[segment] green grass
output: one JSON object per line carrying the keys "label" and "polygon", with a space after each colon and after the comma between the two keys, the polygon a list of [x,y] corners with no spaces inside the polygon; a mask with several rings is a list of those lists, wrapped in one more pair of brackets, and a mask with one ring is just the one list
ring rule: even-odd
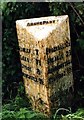
{"label": "green grass", "polygon": [[[0,117],[1,119],[1,114],[2,116],[2,120],[17,120],[21,119],[26,120],[84,120],[84,109],[83,108],[79,109],[74,113],[70,113],[66,115],[60,114],[62,115],[57,115],[58,111],[62,109],[57,110],[55,114],[50,118],[49,118],[41,113],[39,112],[34,111],[31,109],[30,108],[30,107],[23,106],[22,108],[22,105],[20,109],[20,105],[15,102],[10,103],[12,104],[8,103],[9,104],[4,104],[2,108],[3,108],[2,113],[2,114],[0,112]],[[67,109],[62,108],[65,110]]]}

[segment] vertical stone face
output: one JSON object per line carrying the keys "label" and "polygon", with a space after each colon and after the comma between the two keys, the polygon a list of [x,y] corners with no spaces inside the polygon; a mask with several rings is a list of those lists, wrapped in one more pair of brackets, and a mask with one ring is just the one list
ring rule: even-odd
{"label": "vertical stone face", "polygon": [[64,107],[67,105],[68,107],[71,103],[72,96],[70,90],[72,89],[73,85],[72,65],[71,60],[71,44],[70,37],[69,24],[69,20],[67,15],[63,15],[65,16],[59,16],[55,17],[55,16],[46,17],[29,19],[19,20],[16,21],[17,34],[18,38],[20,54],[23,76],[25,87],[26,94],[31,98],[33,107],[35,109],[41,111],[46,114],[48,114],[48,115],[52,113],[54,109],[58,109],[60,107]]}

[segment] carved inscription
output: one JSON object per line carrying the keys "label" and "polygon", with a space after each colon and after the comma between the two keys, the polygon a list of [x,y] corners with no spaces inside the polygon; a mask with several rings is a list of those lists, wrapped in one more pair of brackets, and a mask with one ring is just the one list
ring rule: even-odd
{"label": "carved inscription", "polygon": [[21,60],[29,62],[29,58],[28,58],[24,56],[20,55]]}
{"label": "carved inscription", "polygon": [[60,54],[58,57],[57,55],[51,58],[48,58],[47,62],[48,64],[53,63],[56,61],[61,60],[64,58],[63,54]]}
{"label": "carved inscription", "polygon": [[23,52],[30,53],[32,51],[30,49],[24,48],[23,48],[19,46],[19,50]]}
{"label": "carved inscription", "polygon": [[29,75],[25,73],[23,73],[23,76],[36,82],[37,82],[37,78],[33,76]]}
{"label": "carved inscription", "polygon": [[34,76],[29,75],[25,73],[23,73],[23,76],[27,78],[36,82],[40,82],[38,83],[43,84],[43,79],[34,77]]}
{"label": "carved inscription", "polygon": [[46,54],[49,55],[47,54],[55,52],[61,50],[62,50],[67,47],[69,47],[71,43],[67,41],[63,44],[61,44],[52,48],[46,48]]}
{"label": "carved inscription", "polygon": [[[71,59],[68,58],[71,56],[70,44],[71,43],[66,41],[65,44],[62,44],[58,46],[56,46],[52,48],[46,48],[46,51],[47,57],[49,54],[52,55],[50,54],[55,53],[55,56],[51,57],[50,56],[48,57],[47,58],[48,70],[48,74],[52,74],[51,75],[48,79],[48,82],[51,83],[54,81],[59,79],[63,77],[64,76],[65,76],[70,73],[71,73],[72,69],[71,63]],[[64,61],[64,57],[66,57],[66,61]],[[63,52],[64,49],[64,54]],[[57,62],[60,61],[62,62]],[[57,64],[54,64],[55,63]]]}
{"label": "carved inscription", "polygon": [[[53,75],[48,78],[48,82],[50,83],[61,78],[67,74],[65,73],[69,74],[72,70],[71,63],[71,59],[68,59],[68,58],[71,54],[70,46],[70,42],[67,42],[67,41],[63,44],[61,44],[57,46],[55,46],[52,48],[46,48],[47,62],[46,60],[48,68],[48,69],[47,73],[48,71],[48,76],[49,74]],[[38,77],[39,78],[37,78],[33,76],[23,73],[23,76],[36,82],[39,82],[40,84],[44,84],[43,81],[44,80]],[[38,68],[41,67],[41,63],[42,64],[40,59],[38,59],[38,57],[35,59],[36,67],[36,73],[37,75],[41,75],[42,74],[42,70]],[[30,49],[19,47],[21,49],[18,49],[22,52],[26,52],[25,53],[31,54],[31,52],[32,50]],[[29,58],[24,56],[20,55],[21,60],[25,61],[29,63],[32,62]],[[22,64],[22,68],[26,69],[27,70],[32,73],[33,68],[29,66],[26,66]],[[37,49],[34,50],[35,51],[35,55],[39,56],[37,55],[39,55],[39,50]],[[49,56],[48,58],[48,54],[52,55],[53,52],[56,53],[55,56],[51,57]],[[65,58],[66,56],[66,61],[64,61],[64,56]],[[59,61],[62,60],[59,64],[58,60]],[[56,63],[55,65],[53,64]],[[64,53],[63,51],[64,49]],[[64,55],[65,53],[65,56]]]}
{"label": "carved inscription", "polygon": [[[37,79],[35,76],[29,75],[23,72],[23,76],[27,78],[36,82],[39,82],[40,84],[44,84],[43,81],[44,80],[38,77]],[[41,75],[42,72],[41,71],[39,68],[40,65],[41,67],[41,60],[37,59],[35,59],[36,66],[37,66],[36,70],[36,74]],[[30,54],[31,53],[31,49],[30,49],[19,47],[20,52],[24,52]],[[33,61],[29,60],[31,59],[22,55],[20,55],[20,59],[29,63]],[[26,71],[27,70],[32,73],[32,69],[34,69],[30,67],[23,64],[22,65],[22,69],[23,67]],[[39,55],[39,50],[37,49],[35,49],[35,55],[39,56],[37,55]]]}
{"label": "carved inscription", "polygon": [[41,60],[36,59],[36,65],[40,65],[41,67]]}
{"label": "carved inscription", "polygon": [[41,72],[39,69],[38,69],[36,69],[38,75],[39,74],[40,76]]}
{"label": "carved inscription", "polygon": [[50,20],[48,21],[44,21],[31,23],[27,23],[27,26],[40,25],[52,23],[55,23],[55,20]]}
{"label": "carved inscription", "polygon": [[67,60],[69,61],[64,62],[57,66],[55,66],[51,68],[48,69],[48,74],[52,73],[56,71],[57,71],[65,66],[67,66],[71,64],[71,60]]}
{"label": "carved inscription", "polygon": [[22,68],[24,68],[29,71],[31,71],[31,67],[28,67],[23,64],[22,63]]}
{"label": "carved inscription", "polygon": [[34,49],[36,50],[36,55],[38,55],[39,50],[38,49]]}

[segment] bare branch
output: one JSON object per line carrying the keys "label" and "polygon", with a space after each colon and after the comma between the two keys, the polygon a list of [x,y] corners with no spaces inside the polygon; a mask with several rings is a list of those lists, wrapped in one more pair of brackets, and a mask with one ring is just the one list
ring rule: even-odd
{"label": "bare branch", "polygon": [[84,22],[81,17],[72,4],[72,3],[69,2],[70,5],[79,18],[82,24],[84,25]]}

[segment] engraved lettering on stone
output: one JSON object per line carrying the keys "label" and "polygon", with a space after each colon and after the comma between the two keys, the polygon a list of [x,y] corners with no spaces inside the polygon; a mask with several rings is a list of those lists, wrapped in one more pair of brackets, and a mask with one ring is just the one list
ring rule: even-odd
{"label": "engraved lettering on stone", "polygon": [[40,65],[41,67],[41,60],[36,59],[36,65]]}
{"label": "engraved lettering on stone", "polygon": [[22,68],[24,68],[29,71],[31,71],[31,67],[25,66],[27,65],[22,64]]}

